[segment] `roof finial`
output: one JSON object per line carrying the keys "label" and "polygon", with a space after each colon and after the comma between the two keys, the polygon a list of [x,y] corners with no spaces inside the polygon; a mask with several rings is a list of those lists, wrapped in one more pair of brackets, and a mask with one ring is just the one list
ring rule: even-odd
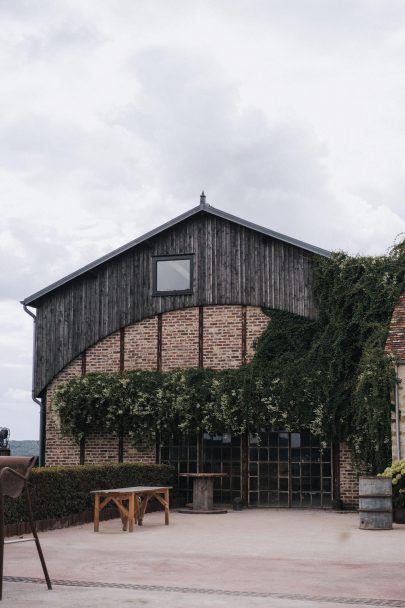
{"label": "roof finial", "polygon": [[206,196],[204,192],[204,190],[203,190],[200,196],[200,205],[206,205]]}

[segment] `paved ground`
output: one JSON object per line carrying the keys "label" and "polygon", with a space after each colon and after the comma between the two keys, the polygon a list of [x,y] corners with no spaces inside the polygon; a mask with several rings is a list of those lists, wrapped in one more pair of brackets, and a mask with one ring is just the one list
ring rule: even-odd
{"label": "paved ground", "polygon": [[53,607],[57,608],[126,606],[147,607],[165,604],[165,608],[201,607],[266,608],[334,608],[345,605],[405,607],[405,526],[397,526],[391,531],[366,531],[358,529],[358,515],[327,512],[264,509],[229,513],[225,515],[184,515],[172,512],[170,527],[163,526],[163,513],[153,513],[146,516],[143,527],[137,527],[133,534],[121,531],[119,519],[101,522],[99,534],[93,533],[91,525],[43,533],[40,537],[55,589],[49,593],[42,583],[42,575],[33,543],[6,546],[4,596],[3,607]]}

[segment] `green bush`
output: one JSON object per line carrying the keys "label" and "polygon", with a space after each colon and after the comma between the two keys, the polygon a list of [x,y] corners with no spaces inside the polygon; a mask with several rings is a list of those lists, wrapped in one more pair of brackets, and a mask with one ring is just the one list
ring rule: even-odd
{"label": "green bush", "polygon": [[[29,484],[34,517],[35,520],[54,519],[93,510],[93,498],[89,493],[93,490],[144,485],[153,486],[172,486],[174,481],[174,469],[165,465],[134,463],[122,463],[124,464],[90,465],[39,468],[32,471]],[[23,495],[17,500],[6,498],[5,507],[5,523],[10,524],[28,521],[25,505],[25,499]]]}
{"label": "green bush", "polygon": [[379,474],[379,477],[390,477],[392,480],[392,487],[393,503],[394,507],[401,508],[405,508],[405,460],[399,460],[393,462],[391,466],[386,468],[383,473]]}

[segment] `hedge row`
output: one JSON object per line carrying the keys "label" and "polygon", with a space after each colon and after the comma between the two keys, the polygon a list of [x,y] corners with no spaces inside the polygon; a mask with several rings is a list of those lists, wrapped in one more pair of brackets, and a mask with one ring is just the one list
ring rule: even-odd
{"label": "hedge row", "polygon": [[[173,486],[175,479],[174,468],[164,465],[133,463],[122,463],[124,464],[88,465],[38,468],[33,470],[29,482],[34,519],[41,520],[58,518],[93,510],[93,498],[89,493],[93,490],[144,485],[153,486]],[[6,498],[5,505],[5,524],[12,524],[28,521],[25,504],[25,498],[22,496],[16,500]]]}

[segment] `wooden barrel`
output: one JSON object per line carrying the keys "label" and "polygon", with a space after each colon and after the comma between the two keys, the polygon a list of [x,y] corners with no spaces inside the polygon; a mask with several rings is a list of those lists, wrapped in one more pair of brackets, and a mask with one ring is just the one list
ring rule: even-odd
{"label": "wooden barrel", "polygon": [[360,477],[359,482],[359,503],[360,529],[381,530],[385,530],[392,529],[393,516],[392,509],[392,483],[391,478],[371,477]]}

